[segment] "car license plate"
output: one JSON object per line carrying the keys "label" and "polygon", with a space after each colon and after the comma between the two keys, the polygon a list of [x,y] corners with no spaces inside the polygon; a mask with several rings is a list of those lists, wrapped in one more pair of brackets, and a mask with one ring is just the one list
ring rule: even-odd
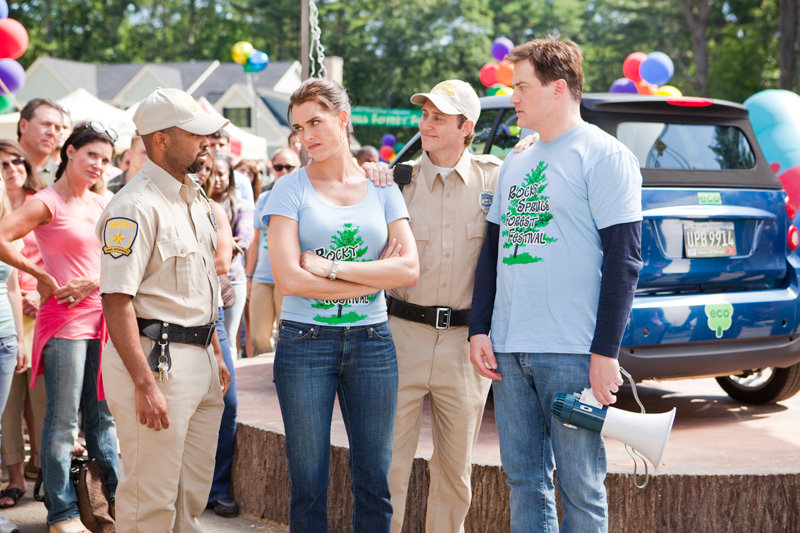
{"label": "car license plate", "polygon": [[733,222],[686,222],[683,224],[685,253],[687,258],[727,257],[736,255],[736,246]]}

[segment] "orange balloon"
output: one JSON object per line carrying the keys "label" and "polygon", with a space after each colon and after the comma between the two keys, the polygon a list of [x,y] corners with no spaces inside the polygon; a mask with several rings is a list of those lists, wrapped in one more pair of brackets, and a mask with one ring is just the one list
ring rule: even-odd
{"label": "orange balloon", "polygon": [[512,79],[513,75],[514,67],[513,63],[506,61],[502,61],[498,67],[496,76],[497,82],[503,85],[508,86],[512,85]]}
{"label": "orange balloon", "polygon": [[643,95],[655,95],[660,87],[643,80],[636,83],[638,94]]}

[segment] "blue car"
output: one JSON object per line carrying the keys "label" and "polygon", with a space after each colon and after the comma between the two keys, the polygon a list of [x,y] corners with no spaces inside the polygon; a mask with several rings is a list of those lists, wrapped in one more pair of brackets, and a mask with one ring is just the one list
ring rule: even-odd
{"label": "blue car", "polygon": [[[582,117],[618,138],[638,157],[643,177],[642,268],[633,307],[624,335],[619,363],[638,380],[713,377],[731,397],[746,403],[761,404],[783,401],[800,390],[800,315],[798,304],[800,258],[795,252],[800,242],[797,229],[792,223],[795,213],[759,148],[744,106],[722,100],[607,94],[585,94],[581,106]],[[472,148],[475,153],[491,153],[503,158],[526,133],[517,127],[515,112],[508,95],[481,98],[482,110]],[[421,150],[418,134],[405,145],[393,164],[417,158]]]}

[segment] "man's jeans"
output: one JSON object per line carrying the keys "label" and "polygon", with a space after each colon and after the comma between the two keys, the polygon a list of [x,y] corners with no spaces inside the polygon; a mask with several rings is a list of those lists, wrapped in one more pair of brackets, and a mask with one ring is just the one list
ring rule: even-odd
{"label": "man's jeans", "polygon": [[114,498],[118,477],[117,437],[113,418],[105,400],[97,401],[97,381],[100,343],[100,339],[76,340],[50,338],[43,350],[43,359],[47,400],[42,439],[42,471],[45,501],[48,510],[47,523],[51,525],[78,517],[77,499],[69,475],[73,445],[78,429],[78,411],[81,407],[84,432],[89,457],[96,460],[102,472],[110,498]]}
{"label": "man's jeans", "polygon": [[589,430],[568,428],[551,416],[550,407],[555,394],[579,392],[589,385],[590,355],[510,353],[497,353],[496,357],[502,380],[493,382],[494,405],[503,468],[507,473],[510,490],[511,532],[518,533],[526,531],[558,532],[558,524],[553,478],[554,466],[558,472],[558,483],[564,514],[561,526],[564,532],[586,533],[607,531],[607,508],[604,481],[606,473],[606,456],[601,434]]}
{"label": "man's jeans", "polygon": [[231,481],[231,471],[237,425],[237,419],[238,402],[236,390],[235,372],[229,340],[225,328],[223,318],[223,311],[220,307],[218,314],[218,319],[216,323],[216,329],[221,346],[224,360],[230,375],[230,384],[228,392],[224,397],[224,408],[220,426],[216,455],[214,475],[209,498],[209,503],[222,499],[232,498]]}
{"label": "man's jeans", "polygon": [[387,323],[350,327],[330,327],[282,321],[279,328],[279,336],[274,365],[274,377],[285,429],[291,486],[290,519],[291,531],[320,533],[327,531],[327,492],[329,478],[330,432],[334,400],[337,394],[350,445],[349,463],[354,494],[353,532],[381,533],[389,531],[392,511],[388,481],[397,398],[397,368],[395,348]]}

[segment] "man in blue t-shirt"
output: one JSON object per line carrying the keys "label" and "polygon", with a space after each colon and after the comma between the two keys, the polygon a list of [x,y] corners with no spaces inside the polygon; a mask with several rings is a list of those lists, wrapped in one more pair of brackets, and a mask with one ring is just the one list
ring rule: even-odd
{"label": "man in blue t-shirt", "polygon": [[634,155],[613,137],[580,119],[580,104],[583,81],[581,49],[572,41],[549,38],[531,41],[513,49],[506,58],[514,64],[512,103],[517,112],[519,126],[539,132],[540,140],[523,152],[509,154],[503,165],[491,209],[488,214],[489,230],[477,267],[470,325],[470,359],[482,375],[492,379],[502,463],[510,485],[511,531],[559,530],[552,474],[556,467],[564,514],[562,524],[563,531],[607,531],[608,523],[605,489],[606,459],[601,435],[593,431],[566,427],[551,418],[550,406],[556,392],[578,392],[590,386],[597,400],[606,406],[615,402],[621,379],[617,358],[641,266],[641,173]]}

